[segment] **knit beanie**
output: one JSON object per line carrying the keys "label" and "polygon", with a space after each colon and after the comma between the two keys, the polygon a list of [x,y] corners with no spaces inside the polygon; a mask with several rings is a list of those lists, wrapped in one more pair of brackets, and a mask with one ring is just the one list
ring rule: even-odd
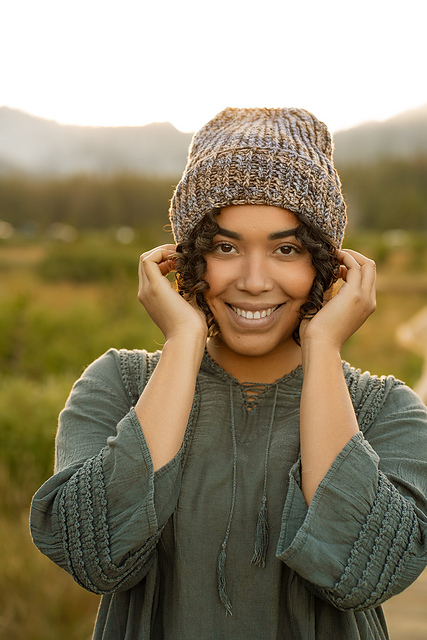
{"label": "knit beanie", "polygon": [[333,151],[332,139],[326,125],[306,110],[295,108],[227,108],[214,117],[194,135],[190,146],[187,164],[182,177],[174,192],[169,213],[176,243],[188,238],[190,232],[208,211],[230,205],[253,204],[267,204],[287,209],[297,214],[302,214],[328,236],[337,248],[341,246],[346,223],[346,207],[341,190],[340,180],[334,167],[332,155]]}

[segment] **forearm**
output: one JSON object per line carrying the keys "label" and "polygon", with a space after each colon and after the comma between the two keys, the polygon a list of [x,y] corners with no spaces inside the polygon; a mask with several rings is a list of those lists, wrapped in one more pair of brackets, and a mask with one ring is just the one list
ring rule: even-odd
{"label": "forearm", "polygon": [[[70,572],[77,581],[87,588],[98,593],[106,593],[138,583],[149,569],[153,551],[164,526],[176,506],[180,488],[181,468],[179,459],[170,465],[165,473],[153,483],[152,462],[139,422],[124,384],[126,373],[140,371],[134,383],[138,384],[145,379],[149,356],[142,353],[130,370],[119,352],[111,350],[90,366],[72,390],[65,409],[61,412],[57,437],[57,473],[44,484],[34,497],[31,519],[31,529],[36,545],[57,564]],[[129,352],[127,357],[134,362],[133,353]]]}
{"label": "forearm", "polygon": [[304,378],[301,399],[300,421],[302,489],[306,503],[310,504],[316,489],[337,456],[343,448],[359,430],[357,421],[342,369],[341,357],[338,350],[333,350],[325,343],[312,341],[303,345],[303,370]]}
{"label": "forearm", "polygon": [[[411,584],[425,567],[425,541],[423,520],[417,521],[416,512],[410,500],[404,497],[379,469],[379,456],[359,432],[341,451],[327,473],[325,490],[317,492],[308,512],[301,503],[303,499],[299,487],[299,473],[296,465],[290,475],[290,489],[284,507],[281,533],[277,549],[279,558],[319,590],[319,595],[341,609],[361,610],[377,606]],[[296,511],[300,514],[297,521],[288,515]]]}
{"label": "forearm", "polygon": [[135,407],[135,411],[142,428],[152,459],[154,471],[158,470],[170,461],[178,452],[182,444],[192,406],[196,381],[205,345],[205,338],[189,335],[184,337],[177,337],[166,341],[158,364]]}

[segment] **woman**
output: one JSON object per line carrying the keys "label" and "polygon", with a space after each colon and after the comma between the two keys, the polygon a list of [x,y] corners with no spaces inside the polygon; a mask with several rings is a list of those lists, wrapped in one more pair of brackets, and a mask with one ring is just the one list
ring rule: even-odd
{"label": "woman", "polygon": [[[340,249],[346,221],[340,182],[333,166],[331,137],[324,124],[302,109],[226,109],[199,131],[193,140],[186,169],[174,195],[170,212],[176,244],[161,246],[141,255],[139,298],[166,338],[162,352],[111,350],[90,366],[75,386],[61,415],[57,439],[56,473],[35,495],[32,511],[32,533],[37,546],[86,588],[103,595],[94,634],[94,639],[277,639],[385,639],[388,635],[380,604],[412,583],[426,565],[427,465],[427,414],[418,396],[392,377],[379,378],[358,372],[341,360],[340,348],[375,309],[375,264],[357,252]],[[164,276],[177,269],[178,293]],[[344,282],[336,296],[330,292],[339,275]]]}

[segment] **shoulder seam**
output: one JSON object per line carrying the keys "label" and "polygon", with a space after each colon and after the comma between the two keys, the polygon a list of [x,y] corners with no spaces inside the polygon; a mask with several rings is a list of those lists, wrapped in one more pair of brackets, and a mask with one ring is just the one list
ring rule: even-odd
{"label": "shoulder seam", "polygon": [[378,377],[376,376],[370,376],[363,389],[360,399],[356,402],[356,393],[359,386],[359,381],[362,375],[359,368],[358,370],[350,368],[346,376],[348,388],[359,424],[360,430],[365,431],[373,421],[380,410],[388,393],[395,387],[405,384],[391,375]]}
{"label": "shoulder seam", "polygon": [[135,405],[154,370],[158,362],[160,356],[160,352],[149,353],[144,350],[134,350],[120,349],[119,354],[121,371],[125,387],[132,404]]}
{"label": "shoulder seam", "polygon": [[145,352],[138,352],[135,350],[130,351],[125,349],[120,349],[119,354],[121,372],[125,388],[132,404],[135,405],[138,400],[140,394],[139,393],[140,381],[146,369],[146,356]]}

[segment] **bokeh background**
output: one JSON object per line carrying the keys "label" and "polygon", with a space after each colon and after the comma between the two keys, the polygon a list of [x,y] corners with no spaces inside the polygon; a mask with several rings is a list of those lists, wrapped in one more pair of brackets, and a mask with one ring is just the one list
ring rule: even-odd
{"label": "bokeh background", "polygon": [[[298,3],[267,0],[260,4],[219,0],[213,5],[189,0],[155,3],[69,0],[15,0],[0,10],[0,313],[0,637],[9,640],[89,640],[99,598],[84,591],[35,549],[28,534],[28,511],[32,494],[51,475],[57,418],[72,385],[86,365],[110,347],[157,349],[163,340],[136,299],[139,253],[169,239],[167,210],[173,190],[184,167],[190,134],[225,106],[301,106],[314,112],[334,132],[335,157],[349,208],[349,225],[344,245],[366,253],[378,263],[378,310],[346,345],[343,356],[354,365],[378,375],[391,373],[412,385],[427,402],[427,388],[424,375],[427,344],[427,91],[425,81],[425,2],[410,0],[402,4],[372,0],[353,3],[308,0]],[[392,599],[385,607],[392,640],[419,640],[427,638],[427,578],[425,573],[405,593]]]}

